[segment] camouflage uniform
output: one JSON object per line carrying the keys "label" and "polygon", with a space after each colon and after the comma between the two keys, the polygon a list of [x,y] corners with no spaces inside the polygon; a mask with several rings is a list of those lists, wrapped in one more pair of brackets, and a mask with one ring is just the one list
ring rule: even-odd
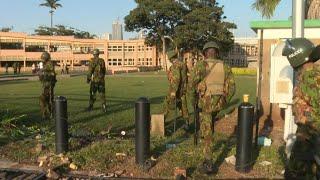
{"label": "camouflage uniform", "polygon": [[297,123],[298,127],[296,134],[297,138],[292,150],[291,156],[288,165],[288,170],[292,176],[303,177],[306,179],[310,179],[315,178],[317,168],[313,155],[315,152],[319,157],[320,153],[315,147],[319,147],[320,123],[320,107],[319,103],[320,95],[320,65],[308,64],[308,66],[300,69],[298,75],[297,83],[294,89],[293,108],[293,112],[296,118]]}
{"label": "camouflage uniform", "polygon": [[320,95],[320,66],[314,63],[316,61],[320,58],[320,46],[314,47],[313,43],[307,39],[303,38],[287,39],[283,50],[282,55],[287,57],[288,60],[291,65],[296,71],[296,81],[293,93],[293,113],[295,117],[295,122],[298,126],[296,134],[296,140],[292,148],[291,155],[285,171],[285,179],[319,179],[320,177],[319,162],[315,163],[320,160],[319,156],[320,154],[320,107],[319,103]]}
{"label": "camouflage uniform", "polygon": [[8,70],[9,66],[7,62],[5,65],[5,70],[6,74],[8,74]]}
{"label": "camouflage uniform", "polygon": [[202,110],[200,113],[200,129],[201,135],[204,139],[204,155],[206,159],[211,159],[212,136],[213,134],[212,128],[213,126],[213,121],[218,113],[223,107],[226,103],[230,101],[235,91],[235,84],[233,75],[230,68],[226,65],[224,65],[225,80],[224,81],[224,94],[220,95],[211,95],[206,92],[206,84],[204,80],[210,70],[209,68],[209,64],[216,63],[221,60],[215,59],[208,59],[197,62],[191,75],[192,79],[192,86],[197,88],[197,93],[199,97],[198,107]]}
{"label": "camouflage uniform", "polygon": [[89,68],[87,76],[87,83],[91,82],[90,87],[90,95],[89,106],[88,110],[92,110],[94,102],[95,102],[96,98],[97,91],[100,95],[102,103],[102,107],[104,111],[106,111],[106,107],[105,88],[105,82],[106,68],[104,59],[98,57],[99,53],[99,50],[95,49],[93,53],[95,58],[91,58],[89,65]]}
{"label": "camouflage uniform", "polygon": [[53,110],[54,92],[54,87],[57,81],[56,79],[56,75],[53,62],[51,60],[50,62],[50,57],[49,53],[45,52],[41,55],[41,59],[44,61],[44,65],[42,70],[39,74],[39,78],[42,84],[42,93],[40,96],[40,104],[42,116],[43,119],[47,119],[51,116],[52,117]]}
{"label": "camouflage uniform", "polygon": [[186,120],[186,124],[189,124],[188,119],[189,121],[189,115],[187,105],[186,97],[186,93],[187,69],[186,64],[180,61],[177,58],[173,57],[168,58],[172,61],[172,65],[167,73],[168,77],[169,85],[169,90],[168,94],[166,98],[166,108],[165,113],[166,115],[170,113],[170,112],[174,112],[176,107],[180,109],[182,111],[182,115],[185,120]]}
{"label": "camouflage uniform", "polygon": [[195,91],[195,87],[192,86],[192,79],[191,75],[194,65],[194,61],[193,59],[189,59],[187,62],[187,95],[188,99],[187,97],[188,104],[192,106],[193,107],[195,95],[196,89]]}
{"label": "camouflage uniform", "polygon": [[17,69],[18,67],[17,62],[14,62],[12,66],[14,71],[14,74],[17,74]]}

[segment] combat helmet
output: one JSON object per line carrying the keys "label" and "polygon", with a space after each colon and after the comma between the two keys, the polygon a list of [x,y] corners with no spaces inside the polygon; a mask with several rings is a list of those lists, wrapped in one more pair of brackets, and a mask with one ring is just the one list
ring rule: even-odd
{"label": "combat helmet", "polygon": [[99,55],[100,53],[99,49],[94,49],[92,54],[95,55]]}
{"label": "combat helmet", "polygon": [[42,60],[46,61],[50,60],[50,54],[49,53],[45,51],[45,52],[42,53],[41,58]]}
{"label": "combat helmet", "polygon": [[171,50],[167,52],[167,56],[170,61],[174,58],[177,57],[177,52],[173,50]]}
{"label": "combat helmet", "polygon": [[293,68],[296,68],[302,65],[307,62],[312,60],[312,58],[310,58],[310,56],[315,49],[314,44],[309,40],[305,38],[292,38],[294,39],[290,39],[286,40],[285,45],[283,49],[282,54],[283,56],[287,56],[287,58],[289,62]]}
{"label": "combat helmet", "polygon": [[206,43],[203,48],[202,52],[204,53],[206,49],[211,48],[215,48],[219,50],[220,49],[219,45],[215,42],[214,41],[210,41]]}

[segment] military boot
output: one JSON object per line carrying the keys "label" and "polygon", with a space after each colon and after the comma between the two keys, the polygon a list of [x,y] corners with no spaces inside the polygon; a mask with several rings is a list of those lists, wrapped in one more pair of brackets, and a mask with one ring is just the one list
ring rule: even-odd
{"label": "military boot", "polygon": [[107,111],[107,107],[105,103],[102,104],[102,109],[105,114]]}
{"label": "military boot", "polygon": [[213,163],[212,160],[206,159],[201,163],[203,164],[200,164],[199,169],[200,172],[205,174],[209,174],[208,175],[213,173],[214,171]]}

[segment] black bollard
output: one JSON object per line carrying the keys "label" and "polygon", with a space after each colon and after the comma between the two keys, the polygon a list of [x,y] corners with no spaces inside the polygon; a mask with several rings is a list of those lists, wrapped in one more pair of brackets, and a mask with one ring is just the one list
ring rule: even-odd
{"label": "black bollard", "polygon": [[68,142],[69,134],[68,136],[67,110],[67,100],[66,98],[62,96],[59,96],[55,98],[55,114],[56,128],[55,132],[56,140],[55,138],[56,150],[56,154],[58,154],[69,151],[68,150]]}
{"label": "black bollard", "polygon": [[235,169],[240,172],[244,172],[245,173],[250,171],[252,163],[252,148],[253,130],[254,110],[254,106],[248,102],[248,95],[244,95],[244,102],[239,106],[238,111],[238,118],[237,135],[237,139],[236,160],[236,164]]}
{"label": "black bollard", "polygon": [[142,166],[144,166],[144,164],[149,157],[150,155],[150,104],[147,98],[143,97],[141,97],[136,101],[135,106],[135,145],[136,157],[135,155],[136,160],[135,160],[137,165],[138,164]]}

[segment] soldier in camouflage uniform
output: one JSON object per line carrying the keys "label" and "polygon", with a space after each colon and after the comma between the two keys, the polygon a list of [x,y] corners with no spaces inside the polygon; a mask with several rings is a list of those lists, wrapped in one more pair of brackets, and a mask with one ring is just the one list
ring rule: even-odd
{"label": "soldier in camouflage uniform", "polygon": [[50,60],[50,55],[48,52],[44,52],[43,54],[42,52],[41,58],[44,63],[44,67],[43,68],[39,73],[39,78],[42,84],[42,93],[40,96],[40,104],[42,116],[43,119],[46,120],[52,117],[53,111],[54,92],[54,88],[57,81],[56,79],[56,75],[53,62],[51,61]]}
{"label": "soldier in camouflage uniform", "polygon": [[219,111],[230,101],[235,92],[235,84],[233,75],[230,68],[221,61],[218,57],[219,46],[214,42],[209,42],[204,45],[203,52],[205,59],[198,62],[195,65],[191,75],[192,86],[196,87],[196,91],[198,98],[198,106],[200,109],[200,132],[204,142],[204,147],[203,151],[205,160],[200,167],[200,171],[209,174],[213,172],[212,152],[211,149],[213,144],[212,140],[213,132],[213,126],[214,120]]}
{"label": "soldier in camouflage uniform", "polygon": [[105,113],[107,111],[105,93],[105,82],[106,68],[104,59],[98,57],[100,53],[98,49],[94,49],[93,52],[93,58],[91,58],[89,65],[89,70],[87,76],[87,83],[90,83],[90,95],[89,106],[86,110],[91,111],[93,109],[93,105],[96,99],[96,93],[98,92],[100,95],[102,103],[102,108]]}
{"label": "soldier in camouflage uniform", "polygon": [[182,117],[186,120],[185,124],[185,128],[188,128],[189,124],[189,115],[187,106],[186,95],[187,68],[186,64],[177,59],[177,52],[173,51],[169,51],[167,54],[168,58],[172,63],[172,65],[169,70],[168,73],[169,88],[169,92],[166,98],[166,106],[165,115],[169,114],[171,112],[175,111],[176,108],[179,108],[182,112]]}
{"label": "soldier in camouflage uniform", "polygon": [[18,65],[17,62],[14,62],[12,66],[14,71],[14,74],[17,74]]}
{"label": "soldier in camouflage uniform", "polygon": [[193,106],[194,102],[194,99],[195,89],[192,85],[191,73],[193,69],[194,65],[194,59],[188,59],[187,62],[187,98],[188,96],[187,100],[189,105]]}
{"label": "soldier in camouflage uniform", "polygon": [[290,63],[297,73],[293,96],[293,113],[295,117],[295,121],[298,127],[296,134],[296,142],[294,143],[289,161],[285,174],[286,179],[319,179],[319,164],[317,165],[317,158],[319,162],[320,150],[319,152],[320,144],[320,107],[319,103],[320,95],[320,66],[313,63],[319,59],[319,47],[315,48],[311,42],[304,38],[298,38],[296,39],[287,40],[286,45],[283,51],[283,55],[287,56]]}

